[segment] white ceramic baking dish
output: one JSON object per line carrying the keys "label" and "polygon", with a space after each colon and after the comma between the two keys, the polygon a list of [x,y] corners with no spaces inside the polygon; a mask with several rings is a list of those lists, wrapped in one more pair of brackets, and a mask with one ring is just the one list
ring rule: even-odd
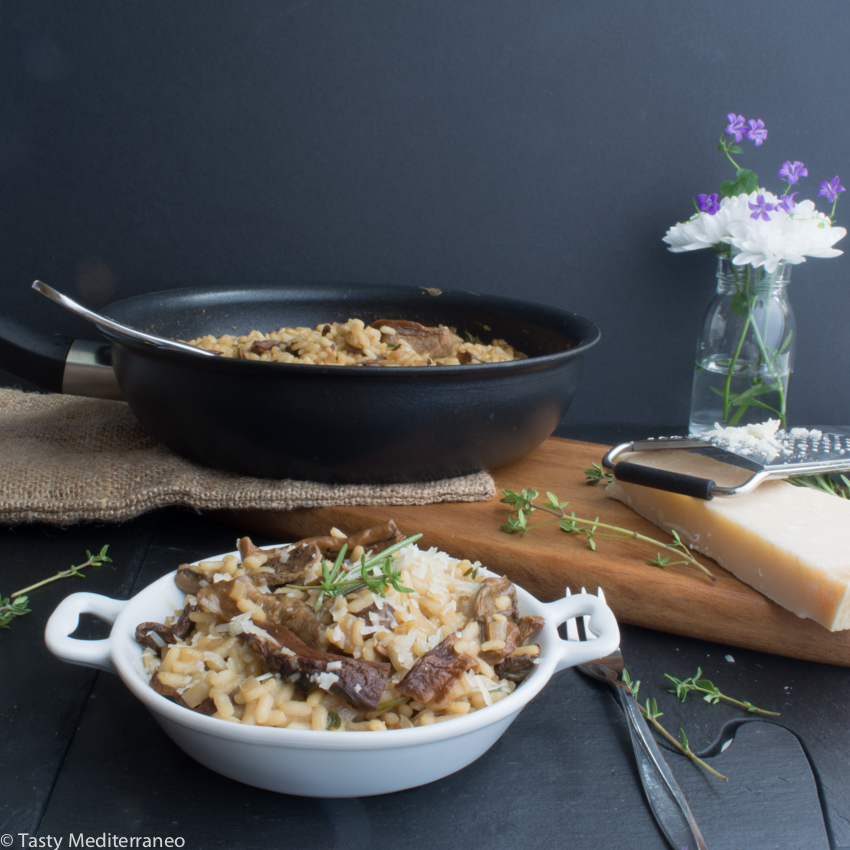
{"label": "white ceramic baking dish", "polygon": [[[619,644],[619,630],[613,613],[600,598],[582,593],[547,604],[517,587],[520,614],[544,616],[546,626],[534,637],[541,649],[540,662],[512,694],[493,705],[446,722],[416,728],[371,732],[294,730],[235,724],[194,712],[154,692],[142,675],[141,648],[133,638],[137,624],[147,621],[162,622],[184,604],[185,594],[176,586],[171,572],[126,601],[89,593],[74,593],[60,604],[47,622],[45,641],[51,652],[64,661],[117,673],[132,693],[145,705],[172,740],[191,757],[212,770],[243,783],[278,792],[311,797],[355,797],[389,793],[435,781],[465,767],[488,750],[557,671],[610,654]],[[113,624],[109,639],[88,641],[70,638],[84,612]],[[590,616],[589,626],[596,639],[583,642],[562,641],[557,626],[575,616]]]}

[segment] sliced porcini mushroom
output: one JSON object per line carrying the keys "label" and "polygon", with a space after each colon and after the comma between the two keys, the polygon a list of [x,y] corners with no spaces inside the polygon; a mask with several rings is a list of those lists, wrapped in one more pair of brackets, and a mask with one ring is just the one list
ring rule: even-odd
{"label": "sliced porcini mushroom", "polygon": [[263,584],[269,587],[277,587],[282,585],[298,583],[312,566],[321,559],[322,553],[318,545],[311,539],[302,540],[287,546],[267,549],[258,548],[247,536],[237,540],[237,548],[243,562],[252,555],[264,556],[263,570],[255,573],[251,576],[255,584]]}
{"label": "sliced porcini mushroom", "polygon": [[[519,644],[518,614],[516,594],[512,584],[506,577],[488,577],[482,581],[475,601],[475,617],[479,625],[479,639],[482,645],[481,658],[491,665],[497,663],[510,654]],[[501,646],[484,649],[488,643],[502,644]]]}
{"label": "sliced porcini mushroom", "polygon": [[209,576],[206,574],[192,568],[190,565],[185,564],[178,567],[175,577],[175,583],[180,590],[190,595],[195,595],[205,584],[209,583]]}
{"label": "sliced porcini mushroom", "polygon": [[241,576],[231,580],[217,582],[200,589],[196,597],[198,605],[205,610],[227,621],[247,612],[252,612],[252,619],[262,628],[275,624],[284,626],[306,643],[313,646],[317,645],[319,626],[318,619],[310,606],[295,597],[261,592],[248,576]]}
{"label": "sliced porcini mushroom", "polygon": [[436,359],[452,356],[463,341],[445,326],[429,327],[413,321],[393,319],[379,319],[369,326],[382,332],[382,342],[397,343],[403,340],[415,351],[421,356]]}
{"label": "sliced porcini mushroom", "polygon": [[503,679],[507,679],[516,683],[523,681],[533,667],[535,660],[535,656],[525,654],[517,656],[512,655],[507,657],[494,666],[494,670],[499,677]]}
{"label": "sliced porcini mushroom", "polygon": [[479,639],[482,645],[481,658],[496,669],[497,675],[516,681],[521,681],[533,665],[534,654],[514,653],[532,636],[544,626],[544,618],[537,616],[519,617],[515,587],[506,577],[488,577],[482,581],[475,603],[475,617],[479,625]]}
{"label": "sliced porcini mushroom", "polygon": [[[187,602],[179,618],[170,626],[154,622],[145,622],[137,626],[135,633],[135,640],[144,647],[158,651],[165,644],[172,644],[186,637],[191,631],[194,625],[191,619],[190,614],[201,610],[198,604],[193,600]],[[163,642],[159,643],[156,639],[151,637],[151,633],[158,635]]]}
{"label": "sliced porcini mushroom", "polygon": [[454,648],[458,639],[456,635],[450,635],[433,649],[418,658],[412,667],[396,687],[396,692],[425,703],[444,700],[460,677],[468,670],[476,666],[477,661],[466,653],[457,653]]}
{"label": "sliced porcini mushroom", "polygon": [[274,348],[279,348],[283,351],[288,351],[288,343],[280,340],[269,339],[267,340],[257,340],[252,343],[250,347],[250,351],[257,354],[272,350]]}
{"label": "sliced porcini mushroom", "polygon": [[309,647],[284,626],[271,624],[267,628],[253,632],[246,632],[241,637],[264,658],[268,670],[290,680],[302,691],[309,692],[318,687],[345,698],[353,705],[373,711],[380,703],[392,666],[384,662],[374,662],[326,652]]}
{"label": "sliced porcini mushroom", "polygon": [[339,537],[332,535],[303,539],[299,544],[315,543],[323,557],[332,559],[337,555],[344,544],[349,554],[359,544],[365,551],[377,554],[395,543],[404,539],[404,535],[400,531],[394,521],[391,519],[384,523],[364,530],[349,536],[344,535]]}

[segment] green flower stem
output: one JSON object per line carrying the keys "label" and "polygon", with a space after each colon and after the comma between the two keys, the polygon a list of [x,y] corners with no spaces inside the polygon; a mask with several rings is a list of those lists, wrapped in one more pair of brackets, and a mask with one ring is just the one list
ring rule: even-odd
{"label": "green flower stem", "polygon": [[748,328],[752,320],[752,315],[751,310],[748,310],[748,316],[743,328],[727,372],[727,374],[724,385],[723,406],[723,420],[725,423],[729,415],[731,383],[735,366],[742,350]]}
{"label": "green flower stem", "polygon": [[725,136],[721,135],[720,141],[723,152],[732,165],[737,169],[735,170],[740,170],[740,167],[735,161],[732,157],[727,146]]}
{"label": "green flower stem", "polygon": [[[747,316],[741,331],[738,342],[729,364],[724,384],[723,401],[723,423],[731,427],[737,425],[749,406],[761,407],[780,418],[781,428],[786,426],[786,393],[781,379],[776,372],[776,360],[779,355],[779,350],[772,357],[769,353],[765,340],[769,310],[765,309],[765,332],[759,329],[754,317],[755,304],[758,296],[751,291],[751,268],[746,266],[746,279],[742,279],[733,265],[740,292],[745,297],[747,308]],[[746,337],[751,328],[759,350],[759,363],[765,368],[773,382],[770,388],[778,393],[779,401],[778,410],[754,398],[747,399],[745,403],[739,404],[736,413],[730,417],[732,404],[731,391],[731,383]]]}
{"label": "green flower stem", "polygon": [[778,350],[774,357],[770,357],[767,352],[767,347],[764,341],[764,337],[766,333],[769,310],[765,309],[765,329],[764,336],[760,333],[756,323],[752,322],[753,331],[759,347],[760,353],[764,359],[764,366],[774,380],[774,385],[779,395],[779,410],[775,412],[779,415],[780,419],[781,427],[785,428],[785,414],[786,408],[785,393],[781,380],[776,373],[774,363],[779,354]]}

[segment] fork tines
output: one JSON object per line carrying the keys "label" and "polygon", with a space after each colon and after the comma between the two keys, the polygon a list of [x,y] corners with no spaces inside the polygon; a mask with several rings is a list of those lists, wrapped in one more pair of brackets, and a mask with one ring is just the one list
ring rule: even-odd
{"label": "fork tines", "polygon": [[[583,641],[595,638],[588,628],[590,617],[578,617],[576,618],[570,618],[566,623],[567,636],[568,640]],[[597,593],[598,598],[604,602],[605,598],[602,588],[599,587]],[[571,589],[567,586],[566,591],[566,596],[570,597],[572,593]],[[586,590],[582,586],[581,591],[582,595],[586,594]]]}

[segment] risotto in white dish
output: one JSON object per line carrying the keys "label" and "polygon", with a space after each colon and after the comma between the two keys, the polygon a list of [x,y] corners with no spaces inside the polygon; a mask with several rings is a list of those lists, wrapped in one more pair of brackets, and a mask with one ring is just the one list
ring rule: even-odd
{"label": "risotto in white dish", "polygon": [[189,709],[229,722],[294,729],[368,731],[409,728],[443,722],[484,708],[508,696],[539,659],[539,646],[527,642],[543,625],[542,617],[520,617],[515,589],[508,579],[488,574],[481,565],[416,545],[420,535],[406,539],[392,522],[349,536],[335,529],[327,537],[309,538],[287,546],[259,549],[247,538],[240,539],[237,552],[217,560],[179,567],[175,582],[187,594],[184,607],[165,623],[140,623],[135,638],[143,647],[144,672],[154,690]]}

